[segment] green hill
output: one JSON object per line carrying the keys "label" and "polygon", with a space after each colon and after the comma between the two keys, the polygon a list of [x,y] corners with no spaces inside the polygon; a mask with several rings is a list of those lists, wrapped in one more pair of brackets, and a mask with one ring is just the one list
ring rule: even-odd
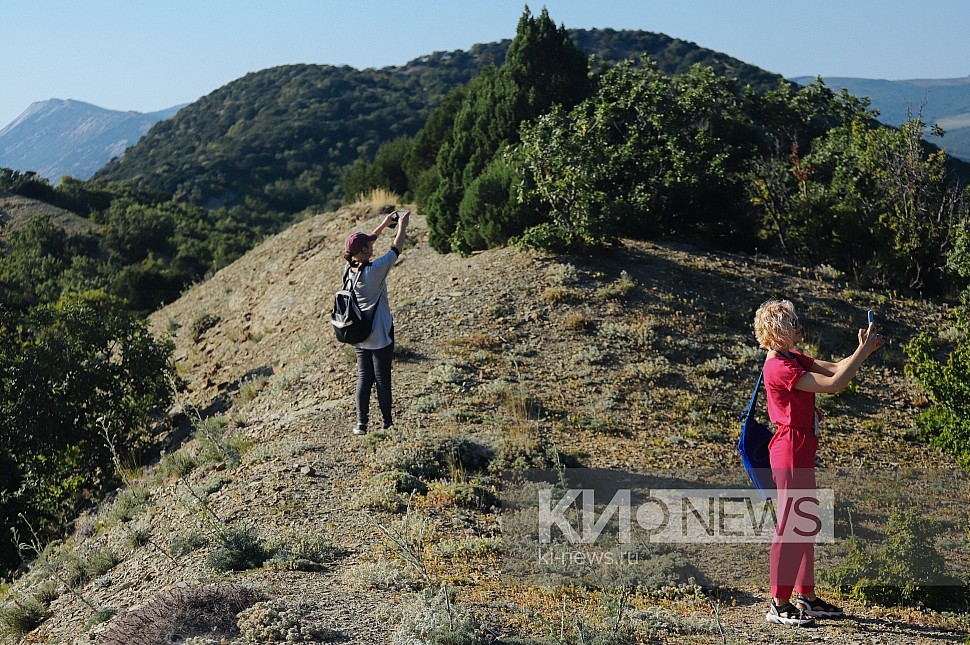
{"label": "green hill", "polygon": [[[510,40],[471,47],[469,51],[435,52],[400,67],[367,70],[319,65],[291,65],[254,72],[232,82],[182,109],[174,118],[157,124],[139,143],[95,174],[94,180],[122,182],[138,190],[209,208],[240,206],[294,214],[310,207],[335,206],[341,199],[340,181],[343,170],[358,158],[370,158],[381,144],[398,136],[416,134],[432,110],[450,90],[471,80],[488,64],[501,65]],[[693,64],[705,65],[761,90],[776,86],[781,78],[725,55],[665,35],[638,31],[572,30],[572,39],[599,63],[612,63],[645,54],[657,60],[662,72],[676,74]]]}

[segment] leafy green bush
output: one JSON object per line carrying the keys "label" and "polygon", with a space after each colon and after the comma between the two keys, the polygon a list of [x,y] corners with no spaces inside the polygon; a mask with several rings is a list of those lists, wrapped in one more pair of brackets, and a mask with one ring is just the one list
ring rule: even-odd
{"label": "leafy green bush", "polygon": [[[964,468],[970,469],[970,342],[967,312],[961,309],[953,315],[953,324],[959,334],[956,340],[945,353],[941,343],[929,331],[924,331],[911,340],[904,348],[909,360],[904,368],[907,375],[915,380],[936,406],[923,412],[917,421],[922,436],[956,457]],[[945,362],[940,356],[945,354]]]}
{"label": "leafy green bush", "polygon": [[840,566],[829,572],[823,572],[822,577],[825,582],[860,600],[888,605],[902,605],[921,606],[950,611],[965,610],[970,599],[970,590],[966,582],[946,572],[946,563],[933,542],[939,531],[938,525],[921,514],[920,509],[910,508],[893,512],[889,518],[884,546],[874,550],[866,550],[855,537],[851,539],[849,552]]}
{"label": "leafy green bush", "polygon": [[[59,533],[61,524],[74,519],[79,508],[117,484],[112,452],[104,445],[110,441],[116,451],[137,456],[151,446],[153,425],[171,405],[174,368],[170,360],[171,343],[153,339],[145,323],[127,311],[121,302],[98,292],[66,297],[55,304],[38,307],[23,315],[0,306],[0,372],[6,376],[0,382],[0,460],[8,466],[0,520],[4,526],[17,528],[24,535],[29,532],[20,516],[48,518],[38,530],[43,540]],[[0,569],[15,565],[19,556],[8,547],[0,546]]]}

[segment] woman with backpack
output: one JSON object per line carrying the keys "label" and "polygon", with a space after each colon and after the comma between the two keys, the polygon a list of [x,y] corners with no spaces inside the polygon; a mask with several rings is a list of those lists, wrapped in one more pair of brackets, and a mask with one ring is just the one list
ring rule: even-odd
{"label": "woman with backpack", "polygon": [[[371,391],[376,383],[377,394],[384,430],[392,426],[391,366],[392,362],[394,333],[392,316],[388,300],[386,278],[403,250],[411,211],[397,211],[387,215],[372,233],[355,232],[346,238],[344,258],[347,262],[357,300],[364,315],[371,320],[371,333],[365,340],[354,345],[357,359],[358,377],[356,388],[356,410],[357,422],[352,432],[356,435],[367,434]],[[386,253],[374,260],[374,242],[387,227],[394,227],[396,222],[398,228],[392,246]]]}
{"label": "woman with backpack", "polygon": [[[786,300],[771,300],[762,304],[755,314],[754,329],[759,345],[768,351],[763,370],[770,420],[778,426],[769,444],[772,476],[777,487],[775,504],[777,525],[770,552],[771,605],[766,617],[766,622],[802,626],[813,626],[816,617],[838,617],[844,615],[841,609],[820,599],[814,592],[814,532],[798,532],[797,504],[804,491],[810,491],[813,498],[816,487],[815,464],[821,416],[815,405],[815,393],[836,393],[845,388],[868,357],[883,345],[883,339],[876,334],[874,321],[858,332],[858,345],[853,354],[835,363],[811,358],[794,348],[802,339],[803,330],[791,302]],[[797,594],[795,604],[790,598],[793,591]]]}

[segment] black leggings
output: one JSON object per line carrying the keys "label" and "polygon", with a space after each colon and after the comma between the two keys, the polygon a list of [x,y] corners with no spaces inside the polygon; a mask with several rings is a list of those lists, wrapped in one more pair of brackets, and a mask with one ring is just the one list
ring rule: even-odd
{"label": "black leggings", "polygon": [[357,424],[365,429],[369,420],[369,407],[371,390],[376,381],[378,401],[385,429],[392,425],[391,369],[392,365],[393,343],[379,350],[370,350],[355,348],[358,368],[358,377],[356,393]]}

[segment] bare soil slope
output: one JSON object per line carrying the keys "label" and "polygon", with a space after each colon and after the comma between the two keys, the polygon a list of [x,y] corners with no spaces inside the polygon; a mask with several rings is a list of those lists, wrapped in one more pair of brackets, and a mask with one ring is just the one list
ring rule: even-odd
{"label": "bare soil slope", "polygon": [[[154,332],[174,338],[178,371],[187,385],[180,404],[199,428],[183,447],[173,445],[161,464],[133,475],[148,501],[126,521],[113,514],[124,494],[81,521],[68,546],[83,555],[98,540],[113,547],[121,562],[79,589],[92,606],[118,609],[115,619],[91,627],[91,608],[67,592],[52,603],[53,615],[23,642],[117,642],[118,625],[170,589],[193,589],[200,583],[244,585],[288,608],[290,642],[384,643],[433,614],[434,603],[420,601],[422,589],[446,587],[454,593],[443,609],[482,637],[559,637],[575,643],[616,615],[616,598],[591,584],[533,586],[503,573],[503,512],[482,499],[502,485],[487,469],[437,448],[464,438],[508,458],[511,446],[528,447],[583,466],[631,475],[666,469],[741,469],[736,453],[737,413],[744,408],[762,359],[749,328],[754,308],[770,297],[786,296],[797,302],[808,331],[809,350],[829,358],[849,353],[867,308],[878,309],[889,343],[878,360],[863,369],[852,392],[823,401],[830,439],[822,442],[820,474],[842,468],[893,474],[899,466],[947,466],[952,460],[906,436],[915,412],[927,403],[902,374],[902,343],[922,327],[945,324],[945,310],[929,303],[860,290],[827,267],[808,269],[765,258],[706,253],[691,248],[631,242],[597,258],[553,257],[506,248],[465,257],[438,255],[428,247],[421,217],[388,283],[396,329],[395,426],[390,432],[352,437],[355,367],[352,351],[334,342],[327,315],[342,268],[342,240],[352,230],[370,230],[380,220],[367,206],[308,218],[269,240],[153,316]],[[933,612],[865,606],[842,599],[854,617],[798,632],[766,624],[767,546],[749,552],[702,550],[694,565],[712,566],[723,591],[714,602],[687,583],[667,590],[644,588],[620,600],[634,642],[755,643],[778,642],[875,643],[963,642],[966,623]],[[212,544],[170,556],[173,542],[217,525],[253,528],[263,540],[295,545],[317,537],[328,545],[316,566],[267,566],[219,574],[208,563]],[[403,470],[421,475],[417,494],[406,495],[397,474]],[[238,461],[204,455],[214,445],[241,449]],[[764,581],[740,576],[731,584],[733,568],[745,565]],[[197,465],[189,473],[172,465],[180,453]],[[159,549],[130,539],[135,530],[146,532]],[[277,642],[268,637],[248,627],[249,642]],[[36,584],[44,572],[34,571],[18,584]],[[940,511],[954,514],[958,534],[963,507]],[[389,231],[376,243],[379,249],[390,247]],[[279,612],[262,623],[282,626]],[[244,642],[238,634],[221,642]]]}

